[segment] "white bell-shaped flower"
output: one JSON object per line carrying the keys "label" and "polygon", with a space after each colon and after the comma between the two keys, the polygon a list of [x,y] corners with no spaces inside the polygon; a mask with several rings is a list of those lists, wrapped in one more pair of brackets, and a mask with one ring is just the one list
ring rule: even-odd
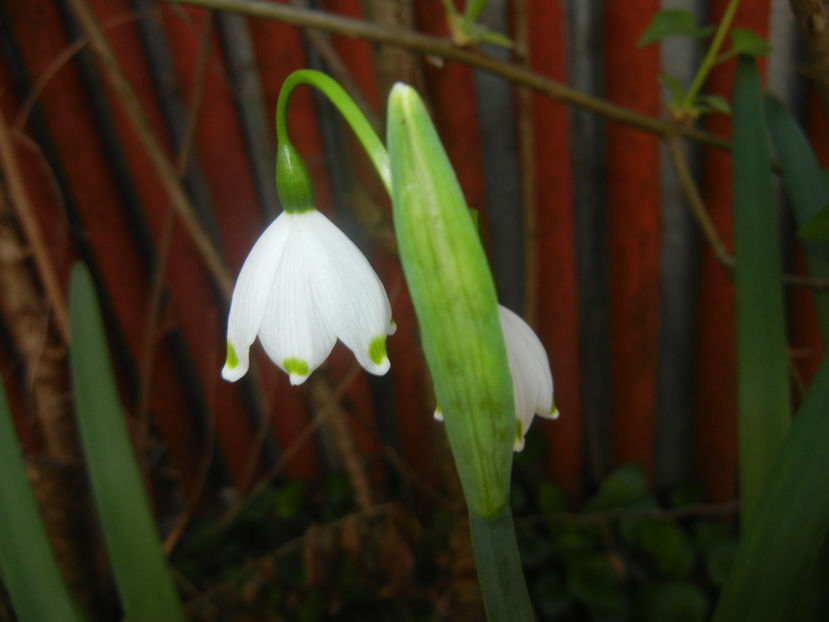
{"label": "white bell-shaped flower", "polygon": [[505,341],[510,371],[512,377],[516,416],[516,434],[514,445],[515,451],[521,451],[524,446],[524,439],[535,415],[552,419],[558,418],[559,414],[554,402],[554,393],[553,380],[547,355],[542,343],[527,323],[518,315],[499,304],[498,309],[499,317]]}
{"label": "white bell-shaped flower", "polygon": [[247,372],[249,365],[249,349],[257,335],[269,357],[289,375],[292,385],[301,384],[328,356],[338,338],[352,351],[361,365],[372,374],[382,375],[390,368],[385,341],[387,335],[394,332],[390,305],[383,285],[365,257],[349,238],[321,213],[312,209],[284,211],[269,225],[256,242],[245,261],[235,285],[230,308],[227,333],[228,355],[221,375],[227,380],[236,381]]}
{"label": "white bell-shaped flower", "polygon": [[[553,400],[553,379],[545,349],[537,336],[525,321],[518,315],[499,304],[498,309],[500,323],[504,337],[510,371],[512,379],[516,418],[516,433],[514,443],[514,451],[524,450],[525,437],[535,415],[551,419],[558,419],[559,413]],[[444,419],[439,404],[434,413],[434,418],[440,421]]]}

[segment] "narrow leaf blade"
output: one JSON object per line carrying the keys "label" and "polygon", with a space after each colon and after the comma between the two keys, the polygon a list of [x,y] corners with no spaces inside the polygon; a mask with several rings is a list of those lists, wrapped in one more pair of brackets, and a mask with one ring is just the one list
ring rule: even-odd
{"label": "narrow leaf blade", "polygon": [[[783,173],[786,188],[798,225],[802,228],[808,223],[823,222],[829,238],[829,192],[824,174],[805,136],[794,118],[778,100],[772,97],[766,97],[765,106],[768,126]],[[804,241],[803,246],[810,274],[818,278],[829,278],[829,241]],[[813,290],[824,350],[829,352],[829,290]]]}
{"label": "narrow leaf blade", "polygon": [[734,188],[735,284],[737,327],[738,417],[739,445],[739,478],[741,490],[741,519],[744,526],[778,453],[789,426],[790,391],[783,305],[781,259],[768,144],[766,140],[762,89],[755,61],[741,56],[736,71],[733,104],[733,182]]}
{"label": "narrow leaf blade", "polygon": [[59,570],[26,475],[25,465],[12,420],[3,385],[0,378],[0,509],[0,573],[11,598],[18,619],[22,622],[75,622],[85,619],[78,610]]}
{"label": "narrow leaf blade", "polygon": [[734,28],[731,32],[732,47],[729,51],[729,55],[745,55],[755,57],[763,56],[767,54],[771,51],[771,47],[765,39],[751,30],[740,28]]}
{"label": "narrow leaf blade", "polygon": [[809,577],[821,553],[821,546],[829,531],[829,497],[826,493],[826,474],[829,470],[829,427],[826,416],[829,405],[829,359],[824,359],[794,420],[778,460],[757,502],[744,534],[734,569],[725,587],[714,617],[714,622],[729,622],[733,620],[751,620],[755,622],[787,622],[794,619],[805,586],[810,586]]}
{"label": "narrow leaf blade", "polygon": [[69,298],[71,339],[70,356],[73,386],[80,434],[105,542],[126,617],[131,622],[184,621],[184,615],[157,534],[150,507],[132,447],[109,359],[103,324],[91,277],[84,266],[76,263],[71,276]]}

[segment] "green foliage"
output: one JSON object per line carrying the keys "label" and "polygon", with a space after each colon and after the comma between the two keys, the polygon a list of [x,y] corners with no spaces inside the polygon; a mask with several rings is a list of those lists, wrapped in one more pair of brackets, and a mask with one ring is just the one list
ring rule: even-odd
{"label": "green foliage", "polygon": [[734,272],[737,324],[737,373],[739,452],[739,477],[741,496],[741,522],[745,525],[781,447],[789,426],[790,412],[789,373],[782,286],[781,258],[777,215],[771,176],[771,163],[766,135],[762,87],[755,61],[741,56],[737,67],[734,90],[733,158],[735,268]]}
{"label": "green foliage", "polygon": [[714,32],[714,26],[698,27],[694,15],[688,11],[679,9],[664,9],[655,14],[645,31],[641,36],[637,44],[640,48],[670,36],[684,36],[696,38],[705,38]]}
{"label": "green foliage", "polygon": [[2,380],[0,378],[0,509],[0,574],[9,592],[19,622],[73,622],[85,619],[77,607],[64,581],[55,559],[34,497],[26,473],[26,469],[12,420]]}
{"label": "green foliage", "polygon": [[84,266],[77,263],[72,272],[69,295],[69,308],[71,337],[70,360],[79,431],[103,535],[126,617],[132,622],[148,622],[185,620],[184,614],[160,544],[150,506],[132,447],[109,358],[104,328],[91,277]]}
{"label": "green foliage", "polygon": [[811,217],[799,227],[798,232],[799,236],[805,240],[812,241],[829,241],[829,204]]}
{"label": "green foliage", "polygon": [[653,584],[643,589],[637,603],[638,620],[642,622],[702,622],[706,620],[707,606],[706,594],[697,586],[686,582],[666,582]]}
{"label": "green foliage", "polygon": [[794,619],[803,591],[810,583],[810,578],[829,530],[829,497],[826,493],[825,476],[829,469],[829,428],[826,424],[826,413],[829,406],[829,359],[825,359],[802,403],[776,464],[769,476],[746,528],[733,572],[726,585],[714,619],[718,622],[742,619],[758,622],[781,622]]}
{"label": "green foliage", "polygon": [[[714,617],[715,622],[745,619],[767,622],[823,619],[826,611],[825,585],[829,565],[826,541],[829,530],[829,499],[823,483],[829,464],[829,455],[826,451],[829,435],[825,417],[829,399],[829,359],[824,359],[777,455],[772,455],[767,475],[755,485],[756,500],[749,519],[744,522],[743,539]],[[744,119],[735,129],[735,173],[743,169],[745,186],[754,185],[754,202],[763,193],[770,192],[770,164],[761,165],[756,152],[763,140],[763,110],[781,162],[784,177],[796,218],[801,227],[821,213],[827,202],[826,183],[808,144],[790,114],[775,99],[767,98],[763,109],[758,76],[751,60],[739,63],[735,90],[735,117]],[[825,249],[819,242],[804,245],[810,269],[816,276],[824,276],[827,265]],[[785,373],[786,352],[767,352],[763,361],[768,369],[777,366],[777,374]],[[717,567],[720,559],[734,552],[711,546],[708,561],[711,575],[723,575]],[[816,299],[824,344],[827,336],[827,300],[818,295]],[[743,226],[755,229],[767,226],[765,222],[773,217],[764,211],[754,215],[754,222]],[[756,434],[751,422],[740,420],[741,432]],[[767,254],[776,256],[776,246],[766,241],[762,247],[755,241]],[[776,283],[779,276],[766,273],[767,283]],[[778,435],[773,433],[765,441],[772,447]],[[777,319],[776,331],[784,330],[782,317]]]}
{"label": "green foliage", "polygon": [[[782,171],[786,189],[801,236],[805,239],[803,246],[810,274],[818,278],[829,278],[829,224],[829,186],[825,173],[821,170],[814,153],[795,119],[776,98],[768,96],[765,101],[766,121]],[[813,290],[824,350],[829,352],[829,290]]]}
{"label": "green foliage", "polygon": [[437,402],[443,411],[445,426],[470,513],[482,516],[498,516],[508,504],[515,424],[512,384],[498,313],[495,287],[486,257],[454,171],[423,103],[415,90],[398,82],[389,94],[387,132],[392,175],[393,220],[403,271],[417,318],[425,357],[433,381]]}
{"label": "green foliage", "polygon": [[[730,571],[737,546],[733,523],[710,519],[694,512],[700,496],[695,487],[681,487],[660,498],[651,494],[641,466],[626,464],[614,470],[600,483],[594,495],[585,501],[582,513],[569,513],[561,502],[563,495],[551,482],[526,479],[530,466],[522,464],[516,475],[513,488],[533,488],[535,494],[525,490],[519,497],[525,500],[521,514],[514,508],[522,558],[539,620],[576,621],[705,620],[719,592],[723,579]],[[523,519],[522,514],[531,516],[534,520]]]}
{"label": "green foliage", "polygon": [[730,33],[732,45],[728,52],[719,59],[721,61],[734,56],[741,55],[752,57],[754,58],[764,56],[771,51],[771,47],[765,39],[751,30],[742,28],[733,28]]}
{"label": "green foliage", "polygon": [[621,508],[638,506],[645,502],[649,502],[647,481],[640,465],[633,463],[629,463],[616,469],[602,482],[596,494],[585,506],[586,512],[599,511],[615,508]]}
{"label": "green foliage", "polygon": [[729,30],[737,8],[738,0],[731,0],[718,26],[698,27],[695,18],[689,11],[678,9],[665,9],[656,13],[637,43],[640,47],[660,41],[668,36],[682,36],[701,39],[714,35],[691,84],[687,89],[678,79],[663,71],[660,76],[660,82],[667,87],[670,97],[668,108],[675,119],[684,123],[689,122],[703,114],[711,113],[730,114],[732,108],[722,96],[698,93],[714,66],[738,55],[756,57],[766,55],[770,50],[770,46],[764,39],[751,30],[740,28],[730,29],[731,48],[721,55],[720,50],[725,35]]}

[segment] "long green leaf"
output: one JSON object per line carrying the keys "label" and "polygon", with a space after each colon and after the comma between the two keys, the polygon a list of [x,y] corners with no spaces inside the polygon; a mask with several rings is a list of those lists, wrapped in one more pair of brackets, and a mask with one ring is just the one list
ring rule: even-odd
{"label": "long green leaf", "polygon": [[48,540],[37,505],[28,482],[23,458],[11,417],[2,380],[0,378],[0,574],[10,595],[18,619],[22,622],[70,622],[84,620],[64,582]]}
{"label": "long green leaf", "polygon": [[[829,206],[829,192],[824,175],[807,140],[793,116],[775,97],[767,96],[765,103],[766,119],[778,159],[782,168],[785,185],[798,225],[802,226]],[[803,241],[803,247],[811,277],[829,278],[829,242]],[[813,290],[824,351],[829,351],[829,290]]]}
{"label": "long green leaf", "polygon": [[107,549],[126,618],[131,622],[184,621],[184,614],[159,541],[148,500],[132,447],[109,359],[104,329],[91,278],[85,267],[78,263],[73,269],[70,282],[69,303],[71,337],[70,358],[74,393],[80,432],[93,491]]}
{"label": "long green leaf", "polygon": [[782,292],[779,239],[768,144],[766,139],[762,89],[755,61],[741,56],[736,71],[733,104],[733,156],[735,269],[738,395],[739,471],[741,506],[741,520],[744,527],[783,442],[790,421],[790,394]]}
{"label": "long green leaf", "polygon": [[731,622],[735,620],[750,620],[754,622],[787,622],[794,620],[804,587],[810,585],[809,579],[829,530],[829,497],[827,493],[826,476],[829,471],[829,418],[829,358],[824,360],[794,420],[778,460],[757,502],[744,534],[738,557],[715,614],[714,622]]}

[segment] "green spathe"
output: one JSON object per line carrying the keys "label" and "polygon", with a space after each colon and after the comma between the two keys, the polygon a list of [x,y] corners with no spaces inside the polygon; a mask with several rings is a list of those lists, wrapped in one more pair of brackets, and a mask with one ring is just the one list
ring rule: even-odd
{"label": "green spathe", "polygon": [[399,83],[391,91],[388,108],[387,143],[391,160],[394,224],[404,271],[419,323],[425,354],[471,514],[482,516],[498,516],[507,504],[516,420],[508,360],[498,316],[496,293],[483,249],[449,161],[422,102],[414,89]]}
{"label": "green spathe", "polygon": [[290,142],[284,141],[278,148],[276,162],[276,182],[279,198],[285,211],[289,213],[301,213],[314,209],[314,199],[312,183],[306,166],[296,150]]}

